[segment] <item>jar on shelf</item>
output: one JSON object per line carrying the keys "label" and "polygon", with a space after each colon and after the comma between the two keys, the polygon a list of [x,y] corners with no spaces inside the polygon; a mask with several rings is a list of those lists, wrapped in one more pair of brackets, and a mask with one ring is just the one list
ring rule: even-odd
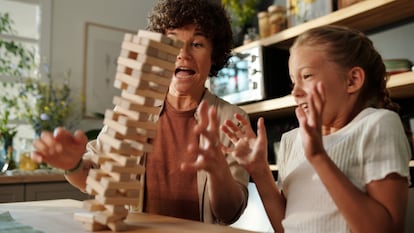
{"label": "jar on shelf", "polygon": [[276,5],[272,5],[268,7],[268,12],[269,30],[269,34],[271,35],[286,29],[286,24],[287,20],[286,15],[286,11],[284,7],[282,6]]}
{"label": "jar on shelf", "polygon": [[262,11],[258,13],[257,18],[258,16],[258,20],[259,32],[260,38],[264,38],[269,36],[270,35],[269,24],[269,19],[268,12],[264,11]]}
{"label": "jar on shelf", "polygon": [[256,31],[256,28],[252,27],[247,29],[247,33],[244,35],[244,39],[243,44],[247,44],[256,40],[259,39],[259,36]]}

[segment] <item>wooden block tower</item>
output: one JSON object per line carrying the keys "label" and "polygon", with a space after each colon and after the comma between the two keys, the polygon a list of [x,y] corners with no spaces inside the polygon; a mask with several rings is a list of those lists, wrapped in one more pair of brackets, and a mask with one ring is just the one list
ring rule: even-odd
{"label": "wooden block tower", "polygon": [[93,213],[87,218],[75,214],[75,219],[83,222],[85,228],[91,231],[103,230],[109,228],[113,231],[121,231],[126,230],[127,226],[124,221],[129,213],[128,206],[136,206],[137,210],[142,210],[145,167],[140,162],[143,154],[152,150],[149,140],[156,135],[157,122],[151,121],[149,116],[160,112],[160,106],[164,100],[174,71],[176,58],[182,45],[181,41],[171,39],[162,34],[140,30],[137,35],[125,34],[120,54],[114,86],[121,90],[121,96],[113,97],[114,109],[106,111],[104,120],[105,130],[100,134],[99,138],[101,149],[91,158],[95,163],[100,165],[98,169],[91,169],[87,178],[87,192],[95,198],[84,202],[84,208]]}

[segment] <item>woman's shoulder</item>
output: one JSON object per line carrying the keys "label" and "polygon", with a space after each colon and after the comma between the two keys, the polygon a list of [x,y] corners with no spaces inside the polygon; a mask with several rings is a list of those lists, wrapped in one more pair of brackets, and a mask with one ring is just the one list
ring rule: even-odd
{"label": "woman's shoulder", "polygon": [[215,106],[217,109],[218,115],[227,118],[230,116],[232,118],[234,114],[234,113],[238,113],[248,118],[248,114],[240,107],[234,104],[232,104],[217,96],[213,94],[206,89],[203,98],[203,100],[207,102],[209,106]]}

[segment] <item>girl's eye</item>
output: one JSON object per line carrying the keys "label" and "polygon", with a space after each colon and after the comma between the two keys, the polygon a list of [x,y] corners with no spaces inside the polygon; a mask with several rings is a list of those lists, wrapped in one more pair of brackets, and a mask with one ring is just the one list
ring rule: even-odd
{"label": "girl's eye", "polygon": [[306,79],[312,76],[311,74],[305,74],[304,76],[303,74],[303,79]]}

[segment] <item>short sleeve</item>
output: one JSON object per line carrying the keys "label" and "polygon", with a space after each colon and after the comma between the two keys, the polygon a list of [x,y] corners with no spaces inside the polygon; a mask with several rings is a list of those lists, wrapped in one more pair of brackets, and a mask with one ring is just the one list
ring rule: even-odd
{"label": "short sleeve", "polygon": [[404,177],[407,177],[410,183],[409,166],[409,161],[411,157],[409,144],[399,117],[396,113],[389,111],[384,111],[383,114],[379,114],[376,118],[370,120],[371,127],[366,127],[369,129],[362,142],[364,167],[363,176],[363,182],[366,184],[372,181],[382,179],[392,173],[396,173]]}

